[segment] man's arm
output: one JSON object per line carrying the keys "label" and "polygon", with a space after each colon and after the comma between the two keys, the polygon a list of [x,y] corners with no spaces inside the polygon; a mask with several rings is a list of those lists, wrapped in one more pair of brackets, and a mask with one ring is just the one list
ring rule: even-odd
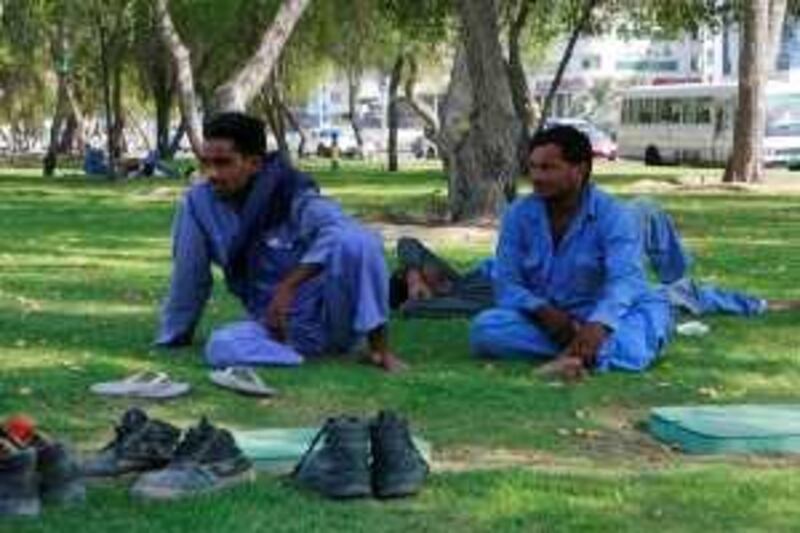
{"label": "man's arm", "polygon": [[497,246],[496,273],[494,279],[495,299],[498,306],[519,311],[529,317],[544,328],[557,344],[566,345],[572,338],[576,329],[576,324],[568,313],[553,306],[540,292],[526,284],[522,270],[525,248],[522,242],[521,233],[522,222],[513,208],[504,217]]}
{"label": "man's arm", "polygon": [[159,331],[155,341],[156,346],[174,347],[190,344],[195,329],[211,291],[212,281],[209,250],[204,236],[192,213],[187,196],[178,208],[172,230],[172,271],[168,293],[162,307]]}
{"label": "man's arm", "polygon": [[279,284],[268,307],[265,319],[267,325],[280,341],[285,340],[288,330],[288,317],[297,289],[305,282],[317,276],[322,270],[329,257],[338,231],[347,219],[337,204],[315,193],[306,193],[295,199],[292,207],[291,222],[297,229],[299,239],[307,243],[308,247],[296,268],[289,272]]}
{"label": "man's arm", "polygon": [[562,354],[563,357],[580,359],[588,368],[603,363],[597,359],[600,348],[606,339],[618,326],[621,318],[646,287],[641,254],[641,235],[633,215],[625,209],[622,212],[604,216],[601,230],[604,253],[605,278],[601,296],[594,310],[577,330],[573,339]]}

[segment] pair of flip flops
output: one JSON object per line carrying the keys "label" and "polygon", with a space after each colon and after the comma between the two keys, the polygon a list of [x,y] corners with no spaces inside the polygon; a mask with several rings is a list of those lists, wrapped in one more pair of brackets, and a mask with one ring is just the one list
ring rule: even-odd
{"label": "pair of flip flops", "polygon": [[187,383],[174,381],[164,372],[142,371],[120,380],[100,383],[90,386],[90,391],[96,394],[107,396],[144,398],[153,399],[166,399],[181,396],[188,393],[192,387]]}
{"label": "pair of flip flops", "polygon": [[[187,383],[173,381],[166,372],[158,372],[144,371],[132,375],[121,380],[94,384],[89,388],[92,392],[105,396],[128,397],[155,399],[165,399],[179,397],[189,392],[192,387]],[[209,372],[209,377],[212,382],[221,387],[250,396],[268,397],[277,395],[277,390],[266,385],[252,368],[244,367],[229,367]]]}

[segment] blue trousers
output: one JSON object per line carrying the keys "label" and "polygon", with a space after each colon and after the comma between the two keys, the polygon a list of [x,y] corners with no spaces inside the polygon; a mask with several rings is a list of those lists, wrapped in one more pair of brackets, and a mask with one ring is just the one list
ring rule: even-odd
{"label": "blue trousers", "polygon": [[339,235],[320,275],[304,284],[297,293],[289,319],[289,338],[286,343],[278,342],[264,325],[262,317],[255,317],[221,327],[212,333],[205,348],[206,361],[213,367],[262,365],[297,365],[303,362],[304,356],[314,356],[330,352],[337,353],[346,352],[368,332],[386,323],[389,315],[388,300],[388,272],[383,253],[383,247],[380,236],[356,225]]}
{"label": "blue trousers", "polygon": [[[597,359],[596,369],[603,371],[613,369],[632,371],[643,371],[653,362],[667,342],[673,326],[672,312],[668,303],[655,301],[632,309],[621,321],[619,326],[606,340],[601,347]],[[470,332],[470,342],[473,353],[478,357],[501,360],[506,359],[548,360],[556,357],[562,350],[544,330],[528,317],[514,310],[495,308],[483,312],[473,320]]]}

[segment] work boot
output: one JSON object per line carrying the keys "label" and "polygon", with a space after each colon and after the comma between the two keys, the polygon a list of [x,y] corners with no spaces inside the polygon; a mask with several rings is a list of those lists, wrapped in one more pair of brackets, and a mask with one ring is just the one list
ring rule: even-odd
{"label": "work boot", "polygon": [[131,489],[133,495],[148,499],[174,499],[214,491],[254,479],[251,462],[245,457],[229,431],[215,427],[204,416],[198,425],[189,429],[176,449],[172,460],[164,469],[142,475]]}
{"label": "work boot", "polygon": [[28,447],[21,447],[11,439],[4,435],[0,439],[0,516],[34,516],[39,514],[41,506],[38,491],[38,478],[36,468],[37,459],[35,449]]}
{"label": "work boot", "polygon": [[179,429],[165,422],[149,418],[143,411],[137,408],[130,408],[123,416],[119,425],[115,427],[116,437],[83,465],[83,474],[88,477],[109,477],[122,475],[132,472],[139,472],[158,469],[169,463],[181,434]]}
{"label": "work boot", "polygon": [[299,484],[330,498],[348,498],[366,496],[370,494],[369,458],[369,426],[365,421],[352,417],[330,418],[314,438],[308,449],[293,471],[292,476]]}
{"label": "work boot", "polygon": [[375,495],[380,498],[389,498],[413,495],[421,489],[429,471],[429,466],[414,443],[406,421],[392,412],[382,411],[371,423],[370,430],[372,457],[372,487]]}
{"label": "work boot", "polygon": [[64,444],[51,440],[42,434],[37,432],[33,445],[37,453],[37,470],[39,474],[39,489],[41,499],[46,503],[61,505],[71,505],[85,502],[86,492],[82,477],[81,470],[74,458]]}

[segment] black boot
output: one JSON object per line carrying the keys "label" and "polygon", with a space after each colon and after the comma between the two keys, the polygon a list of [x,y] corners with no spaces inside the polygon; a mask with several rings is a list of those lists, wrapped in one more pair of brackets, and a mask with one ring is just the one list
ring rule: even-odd
{"label": "black boot", "polygon": [[120,423],[115,429],[116,435],[114,439],[83,465],[83,474],[89,477],[117,476],[132,472],[139,472],[158,469],[169,463],[182,432],[172,424],[149,418],[141,409],[131,408],[124,414]]}
{"label": "black boot", "polygon": [[352,417],[330,418],[316,436],[291,475],[299,484],[331,498],[350,498],[370,495],[369,455],[369,426],[365,421]]}
{"label": "black boot", "polygon": [[70,505],[85,502],[86,492],[82,477],[81,471],[73,456],[62,443],[50,440],[38,433],[33,443],[37,453],[37,468],[39,475],[40,498],[46,503],[62,505]]}
{"label": "black boot", "polygon": [[380,498],[386,498],[408,496],[417,493],[421,488],[429,471],[429,467],[414,443],[406,421],[392,412],[382,411],[371,424],[371,445],[373,461],[372,466],[372,486],[375,495]]}
{"label": "black boot", "polygon": [[40,513],[40,501],[38,493],[38,478],[36,468],[37,458],[35,450],[29,447],[23,448],[18,446],[11,440],[0,436],[0,516],[34,516]]}

